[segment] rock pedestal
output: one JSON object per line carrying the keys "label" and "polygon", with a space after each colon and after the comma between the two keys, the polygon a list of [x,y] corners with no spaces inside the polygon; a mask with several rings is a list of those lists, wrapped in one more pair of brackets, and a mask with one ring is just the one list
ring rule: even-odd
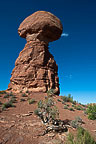
{"label": "rock pedestal", "polygon": [[47,90],[51,89],[55,89],[57,95],[58,93],[59,95],[59,86],[58,71],[58,67],[55,61],[53,56],[50,53],[48,49],[48,43],[58,39],[60,36],[62,32],[62,25],[60,21],[57,17],[52,14],[48,12],[42,11],[38,11],[33,14],[25,19],[20,25],[19,29],[18,27],[18,32],[21,37],[26,38],[27,42],[24,48],[20,53],[15,63],[15,67],[12,72],[12,76],[10,80],[10,84],[8,85],[8,89],[17,92],[23,91],[24,92],[28,90],[28,91],[37,92],[47,92]]}

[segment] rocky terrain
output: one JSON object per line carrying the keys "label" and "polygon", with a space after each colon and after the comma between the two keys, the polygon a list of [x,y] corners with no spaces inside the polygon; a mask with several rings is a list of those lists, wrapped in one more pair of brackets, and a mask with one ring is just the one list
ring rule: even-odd
{"label": "rocky terrain", "polygon": [[[0,112],[0,144],[31,144],[29,143],[36,144],[61,144],[65,143],[67,137],[70,131],[71,132],[74,134],[76,134],[76,129],[70,126],[68,127],[67,131],[63,132],[57,132],[51,131],[43,135],[46,129],[47,125],[43,123],[41,119],[37,116],[34,113],[38,106],[38,102],[45,99],[46,93],[33,93],[27,92],[25,93],[11,94],[10,93],[8,97],[8,93],[6,94],[0,94],[0,102],[4,103],[3,104],[7,102],[14,96],[16,101],[13,102],[15,107],[11,107],[7,108]],[[95,138],[96,138],[96,120],[88,120],[88,116],[85,114],[83,109],[81,110],[74,109],[74,111],[70,110],[71,107],[72,109],[72,103],[70,102],[63,102],[60,96],[59,97],[55,95],[54,94],[53,99],[54,101],[59,110],[59,119],[62,120],[66,121],[66,119],[70,121],[74,120],[76,117],[80,117],[82,120],[83,121],[82,126],[83,127],[88,130],[91,135]],[[31,104],[29,104],[29,99],[34,99],[34,102]],[[65,110],[65,106],[66,104],[68,108],[66,109]],[[80,107],[80,104],[76,103],[77,107],[79,105]],[[2,107],[2,105],[0,105],[0,110]],[[85,108],[83,105],[82,108]]]}

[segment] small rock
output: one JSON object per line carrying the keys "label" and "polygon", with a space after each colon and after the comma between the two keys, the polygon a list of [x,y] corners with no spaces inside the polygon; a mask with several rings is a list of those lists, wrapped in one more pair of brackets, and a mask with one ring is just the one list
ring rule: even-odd
{"label": "small rock", "polygon": [[27,113],[29,114],[24,114],[20,115],[23,116],[23,117],[32,115],[32,113]]}
{"label": "small rock", "polygon": [[48,133],[48,137],[54,137],[55,135],[55,133]]}

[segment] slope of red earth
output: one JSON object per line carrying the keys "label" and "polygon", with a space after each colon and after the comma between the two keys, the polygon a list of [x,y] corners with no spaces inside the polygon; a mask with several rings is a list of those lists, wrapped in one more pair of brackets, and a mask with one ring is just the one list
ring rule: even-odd
{"label": "slope of red earth", "polygon": [[[47,94],[41,93],[26,93],[26,97],[22,97],[22,93],[18,93],[20,94],[14,94],[16,97],[16,103],[14,103],[15,107],[12,107],[0,112],[0,144],[59,144],[64,143],[69,132],[76,133],[76,130],[71,128],[68,129],[68,132],[60,134],[61,133],[49,133],[43,136],[42,137],[42,133],[45,131],[45,127],[46,127],[38,117],[34,114],[34,110],[37,108],[37,104],[39,100],[43,100]],[[64,104],[61,103],[63,102],[59,102],[58,99],[62,100],[60,96],[54,96],[53,98],[59,110],[59,117],[61,120],[70,119],[68,120],[73,120],[78,116],[83,119],[84,124],[81,126],[88,130],[91,134],[96,140],[96,120],[88,120],[87,115],[85,115],[83,110],[79,110],[71,111],[67,109],[64,109]],[[6,94],[0,94],[0,102],[4,103],[8,101],[9,98],[4,98],[4,95]],[[29,104],[28,102],[28,98],[32,98],[35,99],[36,102],[33,104]],[[69,105],[70,108],[72,104],[70,103],[66,103]],[[25,101],[21,101],[21,98],[25,99]],[[1,110],[1,105],[0,108]]]}

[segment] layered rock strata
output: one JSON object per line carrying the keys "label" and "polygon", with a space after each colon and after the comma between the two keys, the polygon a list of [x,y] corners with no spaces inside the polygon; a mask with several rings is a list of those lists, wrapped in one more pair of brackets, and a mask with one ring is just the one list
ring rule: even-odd
{"label": "layered rock strata", "polygon": [[12,76],[10,80],[10,84],[8,85],[8,89],[16,92],[23,91],[25,92],[27,90],[34,92],[47,92],[47,90],[51,89],[55,89],[57,95],[58,93],[59,95],[59,84],[58,71],[58,67],[55,61],[53,56],[50,53],[48,49],[48,43],[58,39],[61,35],[62,31],[62,25],[60,21],[57,17],[52,14],[48,12],[43,11],[39,11],[34,13],[25,19],[20,25],[18,29],[18,32],[21,37],[26,38],[27,43],[26,44],[24,48],[20,53],[15,63],[15,67],[12,72]]}

